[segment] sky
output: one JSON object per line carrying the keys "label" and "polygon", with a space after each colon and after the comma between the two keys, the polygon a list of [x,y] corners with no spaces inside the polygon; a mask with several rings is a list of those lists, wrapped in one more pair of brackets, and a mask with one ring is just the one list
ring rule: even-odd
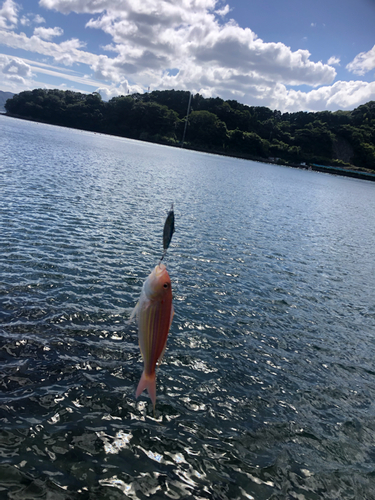
{"label": "sky", "polygon": [[104,100],[129,93],[171,89],[186,90],[208,97],[231,99],[252,106],[265,106],[285,112],[331,110],[350,110],[375,98],[375,0],[80,0],[0,0],[0,90],[16,93],[37,88],[54,88],[88,93],[100,92]]}

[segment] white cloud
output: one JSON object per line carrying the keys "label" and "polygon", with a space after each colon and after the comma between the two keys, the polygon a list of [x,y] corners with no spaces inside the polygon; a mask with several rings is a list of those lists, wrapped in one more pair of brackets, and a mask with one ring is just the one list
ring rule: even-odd
{"label": "white cloud", "polygon": [[227,3],[224,7],[215,11],[216,14],[222,17],[225,17],[231,10],[228,4]]}
{"label": "white cloud", "polygon": [[340,58],[339,58],[335,56],[332,56],[328,59],[327,64],[330,65],[340,65]]}
{"label": "white cloud", "polygon": [[32,72],[37,74],[42,73],[48,75],[53,76],[61,80],[66,80],[74,82],[80,84],[84,84],[91,87],[96,88],[98,85],[98,81],[92,79],[87,75],[83,75],[74,70],[65,67],[62,69],[59,67],[49,64],[41,62],[33,61],[23,58],[23,61],[30,66]]}
{"label": "white cloud", "polygon": [[17,58],[10,57],[0,54],[0,72],[2,83],[2,88],[6,88],[10,91],[18,92],[20,88],[22,89],[30,87],[31,79],[33,75],[30,66],[21,59]]}
{"label": "white cloud", "polygon": [[[247,93],[258,82],[271,88],[275,80],[288,85],[308,84],[314,86],[330,83],[335,79],[336,71],[329,65],[311,61],[309,52],[305,50],[293,51],[283,43],[265,43],[248,28],[240,28],[233,20],[221,25],[214,16],[215,2],[202,2],[199,9],[193,9],[191,1],[176,3],[159,0],[151,2],[128,2],[128,11],[123,10],[125,2],[116,2],[116,12],[110,9],[98,17],[91,19],[85,27],[100,29],[112,37],[113,43],[105,48],[119,53],[115,59],[103,58],[94,66],[96,78],[112,78],[118,81],[125,77],[136,75],[139,84],[144,86],[163,87],[171,83],[178,88],[188,88],[198,91],[202,88],[210,88],[213,94],[223,85],[229,73],[234,76],[237,86],[242,80],[242,90]],[[173,80],[168,76],[167,68],[176,68],[180,71]],[[67,6],[57,0],[48,0],[55,5],[65,10]],[[78,9],[78,2],[74,1],[74,8]]]}
{"label": "white cloud", "polygon": [[375,44],[372,49],[367,52],[362,52],[355,57],[353,61],[349,63],[346,67],[349,71],[359,75],[363,75],[367,72],[375,68]]}
{"label": "white cloud", "polygon": [[281,84],[276,84],[271,100],[271,108],[292,112],[301,110],[310,111],[328,110],[333,111],[340,109],[347,110],[351,110],[358,106],[371,100],[375,100],[375,82],[351,81],[339,81],[330,86],[324,86],[309,92],[296,91],[292,89],[288,90]]}
{"label": "white cloud", "polygon": [[81,50],[83,43],[76,39],[72,39],[58,44],[46,41],[34,35],[29,38],[24,33],[18,34],[11,32],[7,32],[0,30],[0,43],[13,48],[27,50],[30,52],[39,54],[51,57],[65,65],[71,65],[75,63],[81,63],[91,65],[98,59],[97,55]]}
{"label": "white cloud", "polygon": [[216,6],[217,0],[180,0],[176,2],[166,0],[164,2],[149,0],[144,0],[141,2],[137,0],[53,0],[39,0],[40,6],[49,9],[58,11],[64,14],[72,12],[81,13],[92,13],[90,14],[100,13],[106,10],[119,13],[131,10],[138,9],[142,10],[145,14],[157,12],[162,2],[167,7],[174,8],[174,2],[182,8],[196,12],[200,11],[213,10]]}
{"label": "white cloud", "polygon": [[41,24],[46,22],[44,18],[38,14],[39,15],[37,15],[30,13],[25,15],[20,19],[20,21],[21,25],[25,26],[29,26],[32,24]]}
{"label": "white cloud", "polygon": [[23,26],[29,26],[31,24],[31,20],[26,16],[22,16],[22,18],[20,20],[20,24]]}
{"label": "white cloud", "polygon": [[114,97],[119,97],[117,96],[138,93],[143,93],[143,89],[137,85],[131,85],[127,80],[123,80],[119,85],[110,87],[99,87],[95,90],[101,94],[104,100],[108,100]]}
{"label": "white cloud", "polygon": [[7,58],[3,56],[2,59],[2,66],[1,70],[3,74],[9,74],[16,75],[23,77],[31,77],[31,70],[30,66],[25,63],[25,62],[18,58]]}
{"label": "white cloud", "polygon": [[60,36],[64,33],[63,29],[59,27],[49,28],[38,27],[34,29],[34,35],[40,38],[48,41],[52,40],[52,38]]}
{"label": "white cloud", "polygon": [[5,0],[0,10],[0,29],[13,29],[17,24],[18,16],[18,12],[19,6],[12,0]]}
{"label": "white cloud", "polygon": [[102,12],[108,6],[108,2],[104,0],[103,1],[99,0],[39,0],[40,6],[51,10],[56,10],[64,14],[68,14],[69,12],[84,13],[89,13]]}
{"label": "white cloud", "polygon": [[243,30],[236,25],[227,24],[223,28],[213,31],[202,40],[191,47],[190,52],[198,63],[213,65],[222,68],[229,68],[251,78],[258,77],[270,82],[280,81],[288,85],[308,84],[313,86],[332,82],[336,75],[335,69],[320,62],[315,63],[310,60],[310,53],[306,50],[298,50],[294,52],[288,47],[281,43],[265,43],[248,29]]}
{"label": "white cloud", "polygon": [[41,24],[46,22],[44,18],[38,14],[34,16],[33,21],[33,22],[37,24]]}

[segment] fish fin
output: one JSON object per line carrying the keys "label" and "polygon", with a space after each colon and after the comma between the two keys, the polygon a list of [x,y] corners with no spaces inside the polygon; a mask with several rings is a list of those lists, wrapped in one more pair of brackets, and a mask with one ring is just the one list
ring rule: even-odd
{"label": "fish fin", "polygon": [[153,404],[154,409],[155,409],[156,399],[156,375],[154,371],[154,373],[150,375],[146,375],[144,371],[143,372],[137,388],[136,393],[136,397],[137,399],[146,388]]}
{"label": "fish fin", "polygon": [[166,341],[163,349],[158,359],[157,364],[157,368],[158,366],[158,369],[161,364],[165,353],[167,343]]}
{"label": "fish fin", "polygon": [[137,302],[137,303],[133,310],[132,311],[131,315],[128,321],[128,324],[130,324],[134,319],[136,317],[139,305],[139,302]]}
{"label": "fish fin", "polygon": [[144,356],[142,350],[141,345],[138,339],[138,343],[139,347],[143,360],[144,360]]}
{"label": "fish fin", "polygon": [[[165,353],[167,343],[167,339],[166,341],[164,347],[161,354],[158,359],[157,364],[158,368],[161,364]],[[170,319],[169,329],[170,329],[172,322],[174,314],[174,308],[172,303],[172,305]]]}
{"label": "fish fin", "polygon": [[169,329],[170,329],[174,315],[175,313],[173,304],[172,303],[171,312],[170,320]]}

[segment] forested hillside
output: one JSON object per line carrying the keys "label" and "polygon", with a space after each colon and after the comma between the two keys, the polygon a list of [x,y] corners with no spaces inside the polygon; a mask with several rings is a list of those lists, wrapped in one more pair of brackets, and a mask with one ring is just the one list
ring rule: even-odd
{"label": "forested hillside", "polygon": [[[241,104],[233,100],[225,101],[219,98],[205,98],[198,94],[192,96],[184,147],[263,160],[271,158],[275,161],[293,163],[314,163],[341,166],[348,165],[375,170],[375,101],[370,102],[351,111],[336,111],[283,113],[263,107],[254,107]],[[20,93],[7,100],[5,107],[8,114],[38,121],[126,137],[179,146],[183,138],[190,92],[170,90],[116,97],[105,103],[99,93],[85,94],[69,91],[37,89]]]}

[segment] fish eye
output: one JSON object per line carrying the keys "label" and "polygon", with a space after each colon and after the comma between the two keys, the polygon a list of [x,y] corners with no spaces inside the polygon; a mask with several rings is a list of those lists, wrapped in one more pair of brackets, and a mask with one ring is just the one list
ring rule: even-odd
{"label": "fish eye", "polygon": [[169,285],[166,281],[166,284],[165,282],[163,286],[166,290],[169,286]]}

